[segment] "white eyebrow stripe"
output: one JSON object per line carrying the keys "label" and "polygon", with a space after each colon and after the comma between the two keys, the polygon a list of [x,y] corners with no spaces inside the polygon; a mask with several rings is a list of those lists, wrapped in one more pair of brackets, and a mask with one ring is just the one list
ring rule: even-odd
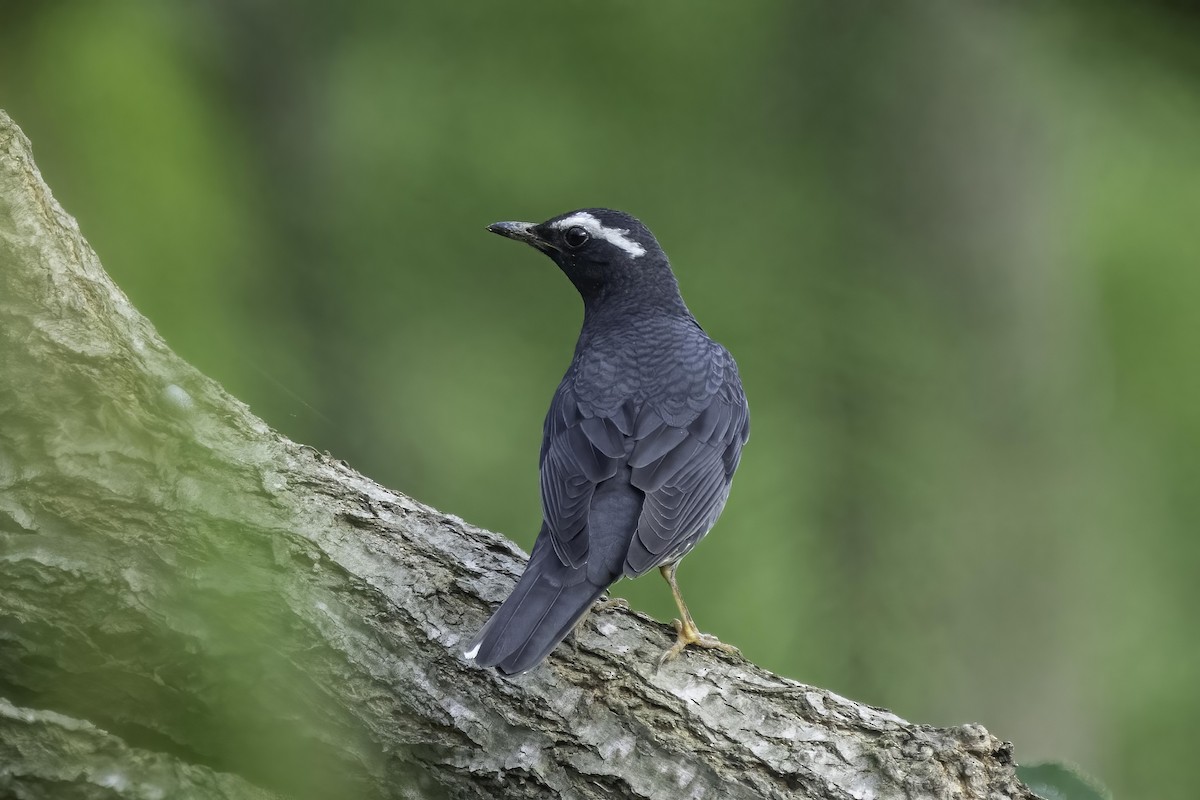
{"label": "white eyebrow stripe", "polygon": [[645,254],[645,248],[627,235],[629,231],[625,229],[607,227],[589,213],[579,212],[555,222],[550,226],[560,230],[570,227],[581,227],[593,236],[603,239],[627,252],[632,258],[637,258]]}

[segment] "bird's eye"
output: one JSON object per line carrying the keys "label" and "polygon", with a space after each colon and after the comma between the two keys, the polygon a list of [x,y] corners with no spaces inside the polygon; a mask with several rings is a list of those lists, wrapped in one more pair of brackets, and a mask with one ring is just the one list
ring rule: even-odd
{"label": "bird's eye", "polygon": [[584,228],[576,226],[566,230],[564,234],[564,240],[568,247],[573,248],[577,248],[583,245],[589,240],[590,236]]}

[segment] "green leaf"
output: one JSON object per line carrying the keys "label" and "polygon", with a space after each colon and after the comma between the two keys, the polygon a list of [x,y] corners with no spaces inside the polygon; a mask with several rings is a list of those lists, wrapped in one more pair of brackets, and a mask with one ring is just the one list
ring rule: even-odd
{"label": "green leaf", "polygon": [[1111,794],[1094,780],[1071,767],[1054,761],[1025,766],[1018,766],[1017,771],[1018,777],[1037,795],[1045,800],[1111,800]]}

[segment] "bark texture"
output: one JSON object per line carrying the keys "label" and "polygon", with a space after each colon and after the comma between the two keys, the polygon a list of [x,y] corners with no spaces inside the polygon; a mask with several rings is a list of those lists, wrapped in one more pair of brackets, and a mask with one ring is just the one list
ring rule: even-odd
{"label": "bark texture", "polygon": [[674,636],[670,628],[631,611],[599,612],[540,669],[510,680],[465,662],[461,647],[513,585],[524,556],[511,542],[381,487],[336,460],[278,436],[239,402],[174,355],[105,274],[74,221],[53,201],[20,130],[0,111],[0,794],[16,797],[684,798],[1033,798],[1016,778],[1010,748],[976,724],[943,729],[918,725],[718,653],[692,652],[656,672],[655,658]]}

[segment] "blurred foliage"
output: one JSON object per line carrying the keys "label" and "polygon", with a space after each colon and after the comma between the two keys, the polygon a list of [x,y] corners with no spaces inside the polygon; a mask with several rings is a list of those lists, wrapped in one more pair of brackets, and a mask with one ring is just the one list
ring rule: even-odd
{"label": "blurred foliage", "polygon": [[[28,132],[47,179],[123,288],[174,347],[291,437],[331,451],[382,482],[530,545],[538,523],[536,457],[544,408],[570,355],[581,312],[577,297],[548,260],[482,231],[495,219],[542,219],[577,206],[608,205],[640,215],[664,242],[697,318],[740,359],[755,428],[724,519],[679,573],[698,623],[768,667],[931,723],[983,722],[1027,759],[1066,758],[1092,769],[1120,795],[1186,798],[1194,719],[1199,714],[1200,388],[1196,209],[1200,207],[1200,25],[1183,4],[863,2],[417,4],[57,0],[6,5],[0,16],[0,102]],[[650,578],[618,587],[640,608],[670,618],[667,587]]]}

